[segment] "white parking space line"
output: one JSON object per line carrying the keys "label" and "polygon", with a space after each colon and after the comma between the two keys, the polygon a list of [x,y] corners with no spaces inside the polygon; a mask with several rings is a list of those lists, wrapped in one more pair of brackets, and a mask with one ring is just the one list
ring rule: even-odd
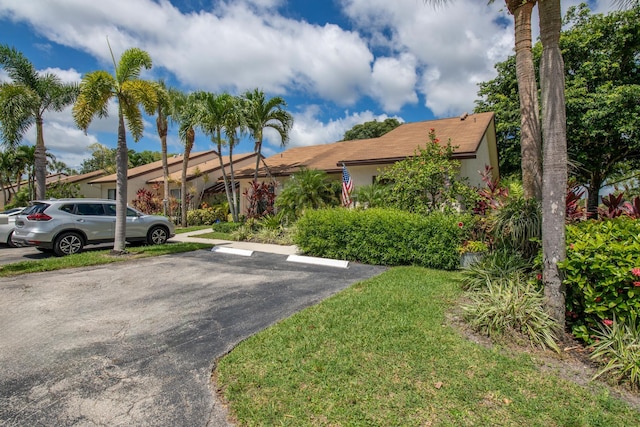
{"label": "white parking space line", "polygon": [[253,253],[253,251],[249,250],[233,248],[224,247],[218,246],[216,246],[211,249],[212,252],[220,253],[231,254],[250,257]]}
{"label": "white parking space line", "polygon": [[337,260],[324,258],[314,257],[295,255],[289,255],[286,261],[292,262],[312,264],[340,268],[348,268],[349,262],[344,260]]}

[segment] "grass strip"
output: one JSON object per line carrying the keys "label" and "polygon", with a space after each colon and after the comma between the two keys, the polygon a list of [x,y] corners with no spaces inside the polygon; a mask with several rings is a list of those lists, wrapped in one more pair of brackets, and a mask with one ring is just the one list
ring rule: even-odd
{"label": "grass strip", "polygon": [[230,233],[218,232],[213,232],[202,234],[198,234],[197,236],[193,236],[193,237],[209,239],[214,239],[231,241],[235,240]]}
{"label": "grass strip", "polygon": [[78,254],[62,257],[53,257],[37,260],[22,261],[15,263],[0,265],[0,277],[12,276],[29,273],[51,271],[69,268],[82,267],[120,262],[149,257],[192,251],[211,247],[211,245],[199,243],[183,242],[160,245],[149,246],[127,247],[129,254],[121,256],[116,256],[110,255],[111,249],[101,250],[86,250]]}
{"label": "grass strip", "polygon": [[215,373],[218,387],[229,404],[231,414],[241,426],[269,426],[273,425],[322,426],[398,425],[407,426],[467,426],[490,425],[513,426],[619,426],[640,425],[640,413],[617,399],[596,384],[581,386],[540,370],[528,353],[510,357],[498,348],[489,349],[469,341],[448,325],[444,315],[460,297],[459,274],[413,267],[394,268],[375,278],[359,283],[316,306],[307,309],[242,342],[219,362]]}

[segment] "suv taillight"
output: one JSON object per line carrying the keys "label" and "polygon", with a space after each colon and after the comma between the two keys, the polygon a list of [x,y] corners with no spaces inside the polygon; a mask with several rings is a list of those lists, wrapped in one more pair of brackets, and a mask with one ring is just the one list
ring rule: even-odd
{"label": "suv taillight", "polygon": [[31,221],[48,221],[52,219],[53,218],[48,215],[43,213],[37,213],[26,216],[28,217],[26,218]]}

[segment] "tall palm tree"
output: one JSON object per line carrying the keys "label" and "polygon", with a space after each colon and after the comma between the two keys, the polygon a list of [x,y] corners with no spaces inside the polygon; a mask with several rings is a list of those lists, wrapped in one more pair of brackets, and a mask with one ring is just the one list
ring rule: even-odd
{"label": "tall palm tree", "polygon": [[531,14],[537,0],[506,0],[508,10],[514,17],[516,65],[516,71],[520,104],[521,122],[520,134],[522,179],[525,198],[534,198],[540,201],[542,197],[542,146],[539,109],[537,84],[532,51]]}
{"label": "tall palm tree", "polygon": [[565,83],[564,76],[564,64],[559,44],[562,22],[560,0],[542,0],[539,2],[540,36],[543,49],[540,68],[540,80],[542,107],[543,162],[542,213],[543,278],[545,294],[545,306],[550,315],[559,323],[560,330],[564,330],[565,320],[565,295],[561,273],[556,264],[566,258],[565,226],[566,194],[568,167],[567,162]]}
{"label": "tall palm tree", "polygon": [[[247,130],[246,115],[243,108],[244,98],[234,97],[225,93],[218,95],[211,93],[201,93],[202,101],[202,111],[197,123],[205,134],[209,136],[216,147],[220,165],[228,203],[232,217],[235,222],[239,221],[238,197],[235,186],[235,180],[233,166],[233,149],[239,141],[239,135]],[[227,147],[229,151],[230,172],[228,177],[222,156],[223,145]],[[226,141],[221,135],[226,135]]]}
{"label": "tall palm tree", "polygon": [[[566,116],[564,92],[564,66],[559,44],[562,20],[561,15],[560,0],[538,0],[540,36],[543,47],[543,55],[540,72],[542,115],[543,166],[542,171],[542,197],[543,229],[542,236],[543,258],[543,278],[545,293],[545,309],[557,321],[560,330],[564,330],[565,320],[565,296],[560,273],[557,263],[565,259],[565,224],[567,165],[566,132]],[[430,0],[436,4],[444,4],[448,0]],[[626,3],[637,2],[637,0],[619,0]],[[520,3],[528,3],[528,0],[521,0]],[[529,110],[534,110],[532,105]],[[508,6],[509,0],[505,0]],[[522,76],[518,75],[518,81]]]}
{"label": "tall palm tree", "polygon": [[[140,106],[141,104],[148,114],[154,114],[157,98],[154,83],[139,78],[142,68],[151,69],[152,61],[148,53],[138,48],[132,48],[125,51],[117,64],[112,52],[114,67],[114,75],[101,69],[87,74],[83,77],[80,87],[80,93],[73,109],[73,115],[77,125],[85,131],[95,116],[104,117],[108,116],[108,103],[112,98],[118,102],[118,131],[116,165],[116,222],[113,254],[125,254],[126,235],[127,189],[128,153],[125,130],[129,129],[135,141],[141,138],[144,126]],[[128,123],[125,128],[125,117]]]}
{"label": "tall palm tree", "polygon": [[201,110],[200,95],[196,93],[187,94],[173,90],[170,96],[170,103],[171,119],[179,124],[179,136],[184,145],[183,160],[181,174],[181,227],[187,227],[187,212],[188,208],[187,199],[187,171],[189,162],[190,154],[195,142],[195,128],[198,124]]}
{"label": "tall palm tree", "polygon": [[263,130],[266,128],[274,129],[280,135],[282,146],[287,144],[289,137],[289,133],[293,124],[293,116],[282,108],[287,106],[285,100],[279,96],[267,99],[264,92],[258,89],[252,91],[247,91],[243,96],[247,102],[246,119],[248,129],[255,142],[254,148],[254,152],[257,153],[254,175],[254,182],[257,182],[258,173],[261,157],[261,152],[263,141]]}
{"label": "tall palm tree", "polygon": [[168,215],[168,201],[170,197],[169,182],[169,176],[167,146],[168,121],[171,114],[169,94],[170,89],[167,89],[165,82],[161,80],[154,85],[157,99],[156,110],[156,124],[157,132],[161,142],[161,149],[163,176],[163,214]]}
{"label": "tall palm tree", "polygon": [[63,84],[59,77],[51,73],[38,73],[32,63],[20,52],[14,48],[4,44],[0,44],[0,66],[5,70],[13,82],[0,84],[0,121],[2,142],[10,146],[16,146],[22,139],[27,130],[35,123],[36,127],[35,172],[36,189],[35,198],[44,199],[46,190],[46,151],[43,133],[43,116],[46,111],[61,111],[67,106],[72,104],[78,95],[78,86],[74,84]]}

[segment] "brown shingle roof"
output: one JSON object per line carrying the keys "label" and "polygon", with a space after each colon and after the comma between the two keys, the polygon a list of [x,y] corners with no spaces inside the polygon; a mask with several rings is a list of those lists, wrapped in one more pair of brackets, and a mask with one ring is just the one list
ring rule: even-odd
{"label": "brown shingle roof", "polygon": [[[162,160],[129,169],[128,172],[128,178],[132,178],[159,170],[162,171]],[[116,173],[96,179],[90,183],[101,183],[116,182]],[[214,152],[213,150],[209,151],[191,153],[189,157],[190,161],[197,160]],[[168,158],[167,161],[169,167],[178,163],[182,163],[183,155],[176,155]]]}
{"label": "brown shingle roof", "polygon": [[[187,180],[190,180],[200,175],[212,172],[220,169],[220,163],[218,158],[202,162],[188,168],[187,171]],[[234,156],[234,163],[256,156],[256,153],[247,153],[243,154],[238,154]],[[169,175],[169,180],[178,181],[181,179],[182,171],[177,171]],[[146,181],[150,184],[155,183],[161,183],[165,180],[163,176],[159,176]],[[221,156],[226,169],[229,165],[229,155]]]}
{"label": "brown shingle roof", "polygon": [[94,178],[99,177],[107,173],[103,170],[98,170],[83,174],[66,176],[54,181],[55,182],[59,181],[69,183],[74,183]]}
{"label": "brown shingle roof", "polygon": [[[459,117],[403,124],[395,129],[378,138],[337,142],[328,144],[304,147],[295,147],[265,159],[271,176],[288,175],[304,167],[310,169],[320,169],[330,173],[340,171],[342,161],[346,164],[381,164],[390,163],[414,155],[417,148],[427,143],[430,129],[434,129],[436,137],[445,145],[449,139],[455,148],[454,156],[460,158],[474,157],[484,135],[494,118],[494,113],[488,112]],[[252,176],[252,171],[245,169],[236,174],[237,178]],[[263,167],[261,176],[266,175]]]}

